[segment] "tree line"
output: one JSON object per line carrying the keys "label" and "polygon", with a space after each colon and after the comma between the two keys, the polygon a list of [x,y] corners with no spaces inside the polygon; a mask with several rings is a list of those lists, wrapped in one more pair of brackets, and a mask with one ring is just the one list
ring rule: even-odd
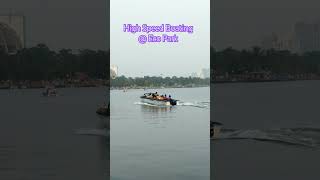
{"label": "tree line", "polygon": [[51,50],[44,44],[36,45],[38,46],[23,49],[14,54],[8,54],[0,51],[0,80],[10,80],[14,81],[29,80],[47,80],[62,79],[70,77],[75,73],[80,72],[86,73],[89,77],[105,79],[109,76],[109,52],[100,50],[96,51],[87,49],[79,50],[78,52],[74,52],[70,49],[63,49],[57,52]]}
{"label": "tree line", "polygon": [[197,86],[195,87],[202,86],[208,86],[210,82],[210,78],[203,79],[196,77],[175,77],[177,76],[169,77],[148,76],[140,77],[133,78],[131,77],[120,76],[113,79],[111,79],[111,85],[113,88],[130,87],[144,87],[148,88],[159,87],[190,87]]}
{"label": "tree line", "polygon": [[234,49],[230,47],[225,49],[221,51],[217,51],[213,48],[211,48],[211,67],[215,74],[223,74],[227,73],[232,74],[241,74],[251,72],[268,71],[274,73],[301,74],[302,73],[311,73],[320,74],[320,51],[309,52],[301,53],[294,53],[286,50],[264,49],[257,47],[253,47],[252,49],[238,50]]}
{"label": "tree line", "polygon": [[[23,49],[14,54],[7,54],[0,51],[0,80],[10,80],[14,81],[27,80],[50,80],[67,78],[78,72],[86,73],[90,78],[97,79],[104,79],[109,78],[110,51],[107,51],[84,49],[75,52],[70,49],[63,49],[57,52],[49,49],[44,43],[37,46]],[[265,71],[269,71],[273,73],[287,73],[291,74],[308,73],[320,74],[320,51],[303,53],[299,54],[288,51],[283,51],[271,49],[262,49],[258,47],[254,47],[251,49],[237,50],[230,47],[220,51],[211,48],[210,54],[211,68],[215,74],[240,74],[250,72]],[[129,85],[135,84],[139,86],[148,86],[152,85],[157,86],[163,84],[171,86],[175,83],[183,85],[190,84],[205,83],[203,80],[194,78],[180,78],[176,77],[168,78],[151,77],[137,78],[118,77],[116,80],[112,80],[115,86],[122,84]]]}

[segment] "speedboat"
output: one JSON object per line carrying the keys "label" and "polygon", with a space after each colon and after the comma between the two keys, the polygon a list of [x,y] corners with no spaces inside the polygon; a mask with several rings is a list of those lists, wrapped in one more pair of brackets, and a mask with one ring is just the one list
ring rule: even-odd
{"label": "speedboat", "polygon": [[154,93],[145,93],[144,95],[140,97],[142,102],[154,105],[163,106],[173,106],[177,105],[178,100],[172,99],[173,98],[168,98],[161,96],[158,95]]}
{"label": "speedboat", "polygon": [[57,90],[53,88],[46,88],[46,90],[41,94],[46,97],[58,96]]}
{"label": "speedboat", "polygon": [[110,107],[109,103],[107,107],[105,103],[104,105],[98,108],[96,112],[98,114],[104,116],[110,116]]}

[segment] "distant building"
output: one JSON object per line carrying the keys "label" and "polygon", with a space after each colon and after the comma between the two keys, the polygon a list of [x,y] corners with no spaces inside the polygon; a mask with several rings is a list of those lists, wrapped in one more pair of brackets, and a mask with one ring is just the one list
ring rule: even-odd
{"label": "distant building", "polygon": [[280,35],[275,33],[273,33],[269,36],[266,36],[262,41],[262,48],[267,49],[284,50],[288,50],[294,52],[298,51],[298,48],[296,42],[295,34],[291,32],[289,33]]}
{"label": "distant building", "polygon": [[15,53],[20,49],[24,48],[25,46],[25,20],[24,16],[18,15],[0,15],[0,50],[5,52],[8,53]]}
{"label": "distant building", "polygon": [[210,69],[208,68],[202,68],[199,73],[198,76],[199,77],[203,79],[208,78],[210,78]]}
{"label": "distant building", "polygon": [[210,78],[210,68],[202,68],[198,73],[192,72],[194,73],[191,73],[190,77],[195,78],[200,78],[204,79],[206,78]]}
{"label": "distant building", "polygon": [[117,77],[118,73],[118,67],[115,65],[111,65],[110,68],[110,76],[113,80],[114,79]]}
{"label": "distant building", "polygon": [[320,22],[313,23],[299,22],[294,25],[294,29],[296,37],[296,42],[300,52],[313,51],[319,51],[320,49]]}
{"label": "distant building", "polygon": [[297,22],[293,27],[292,31],[290,33],[282,34],[273,33],[269,36],[264,37],[261,44],[264,49],[287,50],[291,51],[292,52],[297,52],[301,53],[309,51],[320,51],[320,22],[314,22],[310,23],[304,22]]}
{"label": "distant building", "polygon": [[195,73],[191,73],[191,77],[193,78],[198,77],[198,74],[194,72]]}

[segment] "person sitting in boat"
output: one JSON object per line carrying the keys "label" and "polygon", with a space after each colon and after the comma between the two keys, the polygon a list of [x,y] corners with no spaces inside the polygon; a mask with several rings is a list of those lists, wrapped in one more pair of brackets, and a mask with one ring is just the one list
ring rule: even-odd
{"label": "person sitting in boat", "polygon": [[50,89],[47,87],[45,92],[47,96],[48,94],[49,96],[49,93]]}
{"label": "person sitting in boat", "polygon": [[171,95],[169,95],[168,100],[171,100]]}
{"label": "person sitting in boat", "polygon": [[164,96],[162,95],[160,96],[158,96],[159,101],[160,100],[164,100]]}
{"label": "person sitting in boat", "polygon": [[156,98],[157,97],[156,93],[153,93],[152,96],[154,98]]}
{"label": "person sitting in boat", "polygon": [[153,93],[152,94],[152,98],[154,99],[158,99],[158,95],[159,96],[157,92]]}

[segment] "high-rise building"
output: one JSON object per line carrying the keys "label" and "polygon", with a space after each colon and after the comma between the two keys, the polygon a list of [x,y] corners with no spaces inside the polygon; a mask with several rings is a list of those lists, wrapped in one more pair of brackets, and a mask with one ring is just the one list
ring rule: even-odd
{"label": "high-rise building", "polygon": [[199,77],[203,79],[208,78],[210,78],[210,69],[208,68],[202,68],[199,73],[198,76]]}
{"label": "high-rise building", "polygon": [[114,79],[117,77],[118,73],[118,67],[115,65],[111,65],[110,68],[110,76],[113,80]]}
{"label": "high-rise building", "polygon": [[271,36],[266,36],[262,41],[262,48],[267,49],[284,50],[288,50],[294,52],[298,51],[297,47],[296,42],[295,34],[291,32],[289,33],[283,34],[281,35],[274,33],[271,34]]}
{"label": "high-rise building", "polygon": [[320,22],[306,23],[308,22],[297,22],[293,27],[292,31],[289,33],[284,34],[280,35],[276,33],[272,33],[272,35],[265,37],[262,41],[262,47],[266,49],[284,50],[288,50],[292,52],[299,52],[301,53],[309,51],[320,51]]}
{"label": "high-rise building", "polygon": [[18,15],[0,15],[0,50],[5,52],[8,53],[14,53],[18,50],[25,47],[25,20],[24,16]]}
{"label": "high-rise building", "polygon": [[319,51],[320,49],[320,22],[313,23],[299,22],[294,25],[294,30],[296,39],[296,43],[300,52],[313,51]]}

